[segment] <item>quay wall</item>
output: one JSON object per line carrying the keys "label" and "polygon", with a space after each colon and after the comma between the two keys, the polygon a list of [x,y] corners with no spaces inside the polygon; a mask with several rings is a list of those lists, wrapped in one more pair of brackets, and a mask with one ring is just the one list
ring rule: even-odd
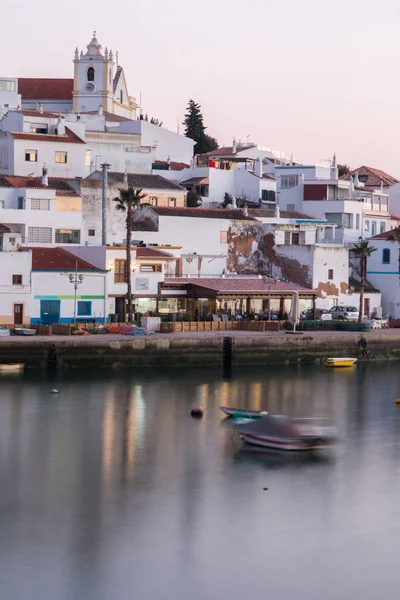
{"label": "quay wall", "polygon": [[144,367],[233,366],[310,363],[320,361],[329,356],[337,357],[346,356],[357,357],[360,361],[377,360],[395,360],[400,358],[400,331],[389,334],[371,332],[365,335],[358,333],[311,335],[291,335],[287,334],[265,335],[220,336],[204,335],[176,337],[172,334],[132,339],[114,339],[95,337],[91,338],[49,337],[40,339],[30,338],[0,338],[0,363],[23,363],[28,367],[39,367],[43,369],[81,367],[121,367],[140,368]]}

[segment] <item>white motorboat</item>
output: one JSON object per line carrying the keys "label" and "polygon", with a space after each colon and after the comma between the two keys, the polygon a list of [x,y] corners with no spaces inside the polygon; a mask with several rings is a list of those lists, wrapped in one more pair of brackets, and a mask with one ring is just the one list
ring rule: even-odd
{"label": "white motorboat", "polygon": [[244,424],[237,427],[240,437],[245,443],[253,445],[277,450],[294,451],[313,451],[330,445],[334,442],[336,437],[334,428],[314,426],[313,424],[299,424],[288,417],[281,415],[268,415],[259,419]]}

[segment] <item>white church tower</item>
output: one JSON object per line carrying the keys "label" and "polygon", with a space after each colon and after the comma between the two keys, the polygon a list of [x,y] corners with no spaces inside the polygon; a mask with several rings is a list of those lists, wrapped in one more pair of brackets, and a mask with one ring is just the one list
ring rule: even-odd
{"label": "white church tower", "polygon": [[122,67],[115,65],[113,52],[105,48],[104,54],[94,32],[92,40],[87,46],[86,55],[76,47],[74,61],[73,113],[95,111],[112,113],[130,119],[135,119],[137,105],[135,99],[129,96]]}

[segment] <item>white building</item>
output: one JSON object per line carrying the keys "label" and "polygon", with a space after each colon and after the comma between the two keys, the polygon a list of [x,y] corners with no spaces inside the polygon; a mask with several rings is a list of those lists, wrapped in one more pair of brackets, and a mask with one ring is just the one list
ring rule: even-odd
{"label": "white building", "polygon": [[[32,260],[32,254],[30,251],[24,252],[20,252],[7,245],[0,252],[0,270],[1,274],[0,283],[0,325],[7,325],[14,324],[18,325],[30,323],[30,300],[32,296],[32,280],[31,276]],[[4,236],[7,232],[7,229],[0,225],[0,231]]]}
{"label": "white building", "polygon": [[53,246],[61,244],[82,244],[82,203],[80,195],[63,179],[37,178],[6,176],[0,176],[0,224],[7,226],[7,233],[0,235],[0,248],[12,243],[17,247],[22,246]]}
{"label": "white building", "polygon": [[377,235],[369,240],[370,245],[378,249],[367,259],[367,279],[377,288],[381,291],[382,297],[382,307],[384,316],[391,319],[400,319],[400,271],[399,266],[400,246],[399,242],[391,242],[388,238],[392,232],[388,231]]}
{"label": "white building", "polygon": [[[32,289],[29,301],[30,322],[34,324],[71,323],[75,320],[80,321],[88,321],[103,322],[107,317],[107,271],[89,263],[62,248],[33,248],[31,252],[32,256]],[[76,275],[79,282],[75,295],[74,280]]]}
{"label": "white building", "polygon": [[49,175],[60,177],[83,177],[90,172],[90,165],[86,167],[86,150],[84,138],[85,129],[83,124],[65,125],[64,119],[52,114],[38,111],[9,111],[2,121],[2,131],[0,131],[0,173],[12,175],[39,177],[45,164]]}
{"label": "white building", "polygon": [[[144,314],[149,311],[160,313],[173,312],[176,302],[173,307],[167,297],[162,297],[160,293],[160,286],[167,276],[180,276],[180,247],[159,248],[131,246],[131,271],[130,275],[132,288],[134,312]],[[107,306],[108,314],[117,314],[119,322],[124,322],[126,318],[126,296],[127,292],[126,273],[126,248],[114,246],[105,248],[91,247],[76,248],[71,251],[76,255],[107,271],[107,285],[108,295]]]}
{"label": "white building", "polygon": [[389,195],[381,190],[367,190],[358,178],[357,174],[349,180],[339,179],[335,156],[331,166],[274,165],[273,170],[278,183],[279,208],[289,210],[299,210],[319,216],[336,226],[336,237],[347,243],[355,242],[360,237],[366,237],[387,230],[391,224],[391,218],[389,210]]}
{"label": "white building", "polygon": [[[124,244],[126,239],[126,214],[116,210],[116,204],[113,199],[119,196],[119,189],[129,186],[141,189],[145,195],[143,202],[154,206],[185,207],[186,190],[175,183],[165,179],[159,175],[121,173],[109,172],[108,177],[107,210],[107,243],[111,245],[116,244]],[[102,200],[102,176],[100,172],[95,172],[81,182],[81,190],[83,205],[84,242],[92,245],[101,244],[102,238],[102,216],[101,212]]]}
{"label": "white building", "polygon": [[[109,162],[114,170],[126,170],[136,172],[137,162],[141,162],[139,172],[151,172],[151,163],[157,160],[168,160],[189,163],[193,155],[194,141],[167,129],[143,120],[142,110],[138,115],[136,99],[130,95],[122,66],[118,64],[118,55],[105,47],[104,52],[95,35],[84,52],[76,49],[74,56],[74,77],[70,79],[46,78],[18,78],[20,101],[14,99],[9,108],[17,109],[22,104],[23,110],[47,112],[51,116],[62,114],[71,129],[78,135],[84,136],[72,123],[84,123],[87,131],[94,131],[104,134],[101,138],[92,136],[85,137],[90,155],[86,159],[86,166],[92,166],[92,170],[98,168],[101,160]],[[137,143],[148,155],[146,160],[134,149]],[[132,152],[138,155],[124,155],[124,152]],[[115,143],[121,147],[117,153]],[[13,82],[6,84],[16,87]]]}

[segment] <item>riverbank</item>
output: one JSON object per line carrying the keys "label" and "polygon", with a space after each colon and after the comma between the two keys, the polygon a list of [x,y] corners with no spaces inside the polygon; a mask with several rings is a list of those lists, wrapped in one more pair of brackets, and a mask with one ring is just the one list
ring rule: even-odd
{"label": "riverbank", "polygon": [[400,356],[400,329],[374,331],[361,334],[357,332],[316,332],[299,334],[252,332],[231,332],[227,334],[213,332],[203,333],[158,334],[153,336],[136,338],[118,335],[70,337],[60,336],[9,337],[0,339],[0,363],[23,363],[27,366],[45,369],[83,367],[144,367],[227,366],[291,364],[320,362],[328,356],[338,357],[343,356],[357,357],[360,361],[379,360],[398,360]]}

